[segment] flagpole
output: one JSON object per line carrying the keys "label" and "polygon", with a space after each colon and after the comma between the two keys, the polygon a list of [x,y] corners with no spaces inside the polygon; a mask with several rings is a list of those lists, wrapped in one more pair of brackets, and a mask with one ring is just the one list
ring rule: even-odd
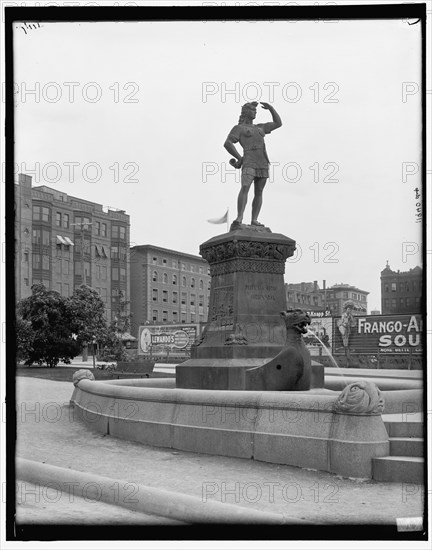
{"label": "flagpole", "polygon": [[229,207],[227,207],[227,234],[229,231]]}

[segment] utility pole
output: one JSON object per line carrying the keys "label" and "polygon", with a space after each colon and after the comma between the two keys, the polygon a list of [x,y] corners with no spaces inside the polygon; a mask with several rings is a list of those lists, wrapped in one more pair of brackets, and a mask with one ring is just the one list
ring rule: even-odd
{"label": "utility pole", "polygon": [[[81,249],[80,253],[81,271],[81,284],[86,284],[86,280],[84,268],[84,226],[93,225],[93,222],[79,222],[70,224],[72,226],[80,226],[80,243]],[[87,361],[88,357],[88,345],[86,342],[83,346],[82,361]],[[91,259],[91,247],[90,249],[90,261]]]}
{"label": "utility pole", "polygon": [[[85,244],[84,235],[84,226],[93,225],[93,223],[91,222],[79,222],[77,223],[73,223],[69,225],[74,226],[80,226],[80,242],[81,250],[80,254],[81,270],[81,278],[82,284],[86,284],[86,279],[84,269],[84,242]],[[91,257],[91,253],[90,251],[90,255]]]}

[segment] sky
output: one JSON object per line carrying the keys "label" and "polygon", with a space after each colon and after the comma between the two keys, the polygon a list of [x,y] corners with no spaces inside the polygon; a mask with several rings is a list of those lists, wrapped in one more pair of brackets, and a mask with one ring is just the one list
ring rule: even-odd
{"label": "sky", "polygon": [[[297,241],[298,251],[286,262],[285,283],[317,280],[320,286],[347,283],[369,292],[368,310],[381,309],[380,273],[388,261],[392,269],[404,271],[421,264],[421,225],[416,218],[417,188],[421,191],[421,45],[420,26],[399,20],[351,20],[347,21],[247,22],[142,22],[42,23],[37,29],[18,22],[14,32],[16,171],[33,175],[33,185],[46,185],[75,196],[127,211],[131,219],[131,245],[151,244],[198,255],[200,244],[226,230],[226,226],[210,224],[207,219],[223,216],[228,207],[230,221],[234,220],[241,173],[228,164],[231,157],[222,146],[231,128],[237,123],[242,104],[253,100],[270,102],[282,118],[283,126],[266,137],[266,147],[272,164],[259,220],[271,229]],[[269,112],[259,107],[255,124],[272,120]],[[244,221],[250,224],[251,190]]]}

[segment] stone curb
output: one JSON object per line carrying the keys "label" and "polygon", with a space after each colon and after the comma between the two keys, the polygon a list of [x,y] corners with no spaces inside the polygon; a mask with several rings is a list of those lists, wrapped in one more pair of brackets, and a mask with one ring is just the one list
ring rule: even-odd
{"label": "stone curb", "polygon": [[22,458],[16,458],[16,479],[46,486],[76,497],[84,498],[88,501],[100,501],[118,506],[149,515],[160,516],[188,523],[239,524],[287,524],[312,525],[312,522],[285,516],[281,514],[255,510],[235,505],[208,500],[204,502],[200,498],[138,484],[125,480],[120,480],[41,463]]}

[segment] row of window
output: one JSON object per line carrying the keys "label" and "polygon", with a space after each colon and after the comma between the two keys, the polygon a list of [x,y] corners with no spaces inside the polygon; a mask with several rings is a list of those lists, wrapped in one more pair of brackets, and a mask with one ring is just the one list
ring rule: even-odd
{"label": "row of window", "polygon": [[[152,275],[152,282],[159,282],[160,279],[164,284],[168,284],[169,280],[169,277],[167,273],[163,273],[161,278],[157,271],[154,271]],[[171,285],[178,285],[178,276],[174,273],[171,278]],[[196,281],[194,277],[191,277],[190,282],[190,287],[195,289],[196,285]],[[198,287],[200,290],[204,290],[204,281],[201,279],[199,279]],[[187,279],[184,275],[182,278],[182,286],[185,287],[187,286]],[[210,290],[210,281],[208,281],[208,290]]]}
{"label": "row of window", "polygon": [[[68,229],[72,225],[79,229],[91,230],[91,226],[94,226],[95,235],[105,237],[107,236],[107,223],[97,221],[93,223],[88,216],[75,216],[73,225],[70,222],[70,215],[62,212],[55,212],[55,226],[61,228]],[[43,206],[33,205],[33,220],[38,221],[50,222],[50,208]],[[113,239],[126,240],[126,227],[121,225],[111,225],[111,236]]]}
{"label": "row of window", "polygon": [[[179,293],[173,290],[171,298],[171,304],[178,304],[179,297]],[[158,303],[160,295],[158,289],[152,289],[152,300]],[[162,302],[167,303],[169,302],[169,293],[166,289],[161,292]],[[187,292],[181,292],[181,304],[186,306],[187,300]],[[192,307],[196,305],[196,294],[191,293],[189,303]],[[203,308],[204,302],[204,295],[198,295],[198,306]]]}
{"label": "row of window", "polygon": [[395,298],[390,299],[386,298],[384,300],[384,304],[385,308],[390,308],[388,307],[394,308],[398,307],[398,303],[399,303],[399,307],[404,308],[410,307],[414,305],[419,307],[420,303],[420,297],[416,297],[413,299],[406,297],[408,298],[399,298],[399,301]]}
{"label": "row of window", "polygon": [[[205,268],[202,266],[197,266],[193,264],[189,264],[189,270],[187,264],[181,262],[180,265],[182,271],[190,270],[190,272],[196,272],[194,273],[204,274],[205,269],[207,269],[207,274],[210,274],[210,268]],[[171,268],[175,269],[179,269],[179,262],[173,259],[171,262]],[[159,261],[158,257],[154,256],[152,259],[152,263],[155,265],[158,265]],[[162,258],[162,266],[167,266],[170,264],[166,258]]]}
{"label": "row of window", "polygon": [[[399,292],[407,292],[414,291],[414,292],[421,289],[421,283],[417,281],[413,281],[409,282],[408,281],[404,282],[400,282],[399,285]],[[387,293],[391,291],[392,292],[396,292],[398,287],[396,282],[389,283],[391,284],[385,283],[384,286],[384,292]]]}
{"label": "row of window", "polygon": [[189,320],[186,312],[183,312],[179,315],[177,311],[171,312],[171,319],[169,312],[165,310],[160,311],[155,308],[152,312],[152,320],[156,322],[168,322],[185,324],[188,323],[204,322],[204,315],[197,316],[193,313],[190,313]]}

